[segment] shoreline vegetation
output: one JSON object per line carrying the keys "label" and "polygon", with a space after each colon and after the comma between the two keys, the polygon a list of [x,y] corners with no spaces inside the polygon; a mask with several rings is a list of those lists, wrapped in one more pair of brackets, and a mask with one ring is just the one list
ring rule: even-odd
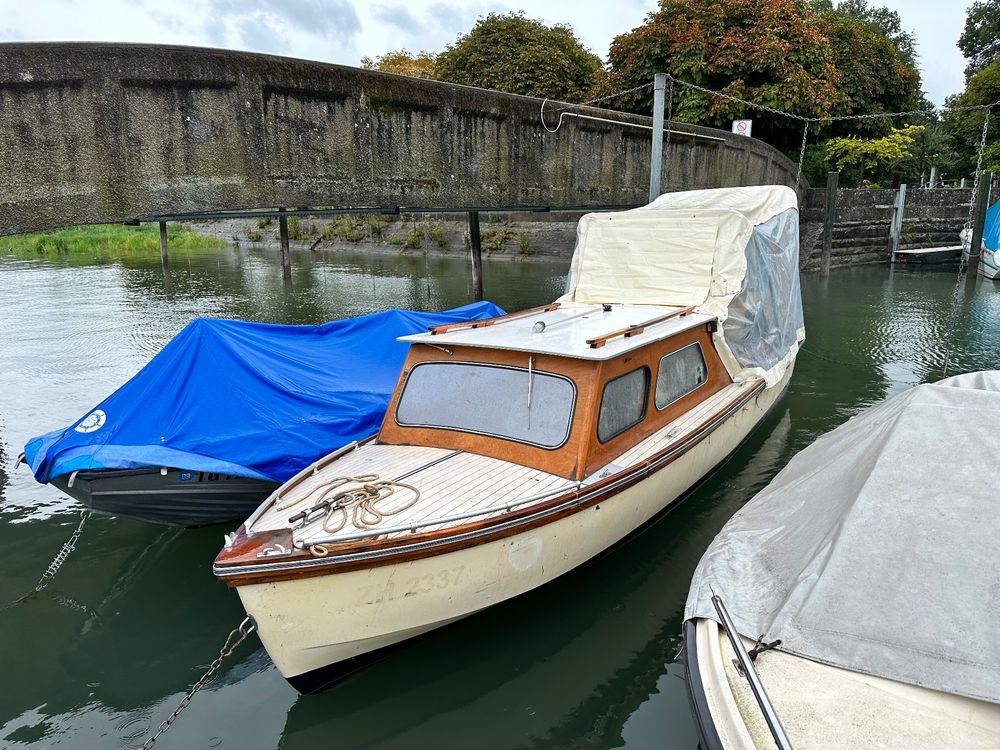
{"label": "shoreline vegetation", "polygon": [[[453,219],[412,217],[388,218],[376,215],[345,216],[328,219],[288,217],[290,246],[293,251],[356,250],[381,254],[418,255],[432,254],[455,255],[470,252],[466,221]],[[159,255],[159,231],[155,222],[138,226],[112,224],[78,226],[44,232],[0,237],[0,255],[22,259],[62,257],[102,261]],[[484,258],[520,260],[570,257],[575,239],[575,222],[525,222],[506,220],[483,222],[481,240]],[[277,219],[262,217],[258,219],[227,219],[168,224],[168,251],[216,251],[234,247],[275,249],[279,244]]]}
{"label": "shoreline vegetation", "polygon": [[[0,237],[0,254],[26,258],[91,255],[101,259],[115,259],[125,257],[159,254],[159,230],[156,224],[133,226],[113,225],[86,225],[45,232]],[[187,250],[217,250],[225,248],[229,243],[211,235],[195,231],[181,225],[168,226],[168,245],[170,249]]]}

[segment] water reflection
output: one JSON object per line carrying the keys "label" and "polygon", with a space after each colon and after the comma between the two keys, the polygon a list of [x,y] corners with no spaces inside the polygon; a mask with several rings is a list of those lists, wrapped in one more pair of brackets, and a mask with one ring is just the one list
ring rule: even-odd
{"label": "water reflection", "polygon": [[[678,653],[683,604],[693,567],[715,532],[799,449],[861,409],[899,390],[941,375],[947,343],[953,334],[952,372],[1000,366],[1000,287],[981,281],[962,293],[954,335],[949,324],[956,274],[866,267],[803,278],[808,339],[786,398],[744,446],[682,505],[629,543],[553,584],[441,631],[323,695],[297,699],[253,639],[239,651],[163,740],[161,747],[364,748],[456,747],[525,748],[696,747]],[[77,509],[69,499],[8,467],[28,436],[73,420],[131,375],[195,315],[311,324],[395,306],[438,309],[467,302],[470,287],[464,258],[303,253],[294,256],[292,291],[284,286],[276,253],[254,247],[218,253],[173,253],[165,275],[156,257],[109,264],[0,259],[0,456],[0,605],[29,589],[77,523]],[[0,612],[0,659],[15,690],[0,691],[0,746],[47,747],[59,741],[77,747],[129,747],[166,717],[216,654],[227,632],[243,618],[237,596],[209,573],[224,528],[176,532],[125,520],[92,518],[73,556],[46,591],[32,601]],[[487,263],[487,296],[514,311],[549,301],[562,291],[565,263]]]}

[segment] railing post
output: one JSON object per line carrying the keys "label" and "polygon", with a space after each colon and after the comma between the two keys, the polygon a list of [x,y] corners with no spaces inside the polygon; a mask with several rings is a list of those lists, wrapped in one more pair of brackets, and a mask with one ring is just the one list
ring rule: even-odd
{"label": "railing post", "polygon": [[666,82],[666,73],[656,73],[654,79],[653,123],[649,189],[649,202],[654,201],[660,194],[663,151],[664,119],[664,106]]}
{"label": "railing post", "polygon": [[291,272],[289,241],[287,218],[284,208],[279,208],[279,236],[281,260],[283,280],[290,281],[292,277]]}
{"label": "railing post", "polygon": [[828,276],[830,271],[833,232],[836,216],[837,191],[839,179],[839,171],[830,171],[827,176],[826,199],[824,222],[824,231],[821,261],[821,276]]}
{"label": "railing post", "polygon": [[470,247],[473,296],[475,301],[482,301],[484,296],[483,285],[481,243],[479,215],[478,211],[468,211],[468,223]]}
{"label": "railing post", "polygon": [[159,241],[162,267],[166,269],[168,265],[168,246],[167,225],[165,221],[159,221]]}
{"label": "railing post", "polygon": [[907,185],[904,183],[900,185],[894,204],[893,213],[890,228],[889,247],[890,245],[890,262],[895,263],[897,253],[899,249],[905,204]]}
{"label": "railing post", "polygon": [[993,176],[992,171],[984,171],[979,174],[979,189],[975,198],[975,211],[970,242],[970,251],[967,269],[967,279],[974,279],[978,271],[981,254],[986,213],[989,206],[989,199]]}

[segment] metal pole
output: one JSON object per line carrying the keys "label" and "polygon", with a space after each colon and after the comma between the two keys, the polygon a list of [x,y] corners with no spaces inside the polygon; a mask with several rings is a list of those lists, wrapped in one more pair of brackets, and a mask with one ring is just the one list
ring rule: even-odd
{"label": "metal pole", "polygon": [[480,226],[478,211],[468,211],[468,217],[473,293],[474,301],[483,301],[483,283]]}
{"label": "metal pole", "polygon": [[982,247],[985,219],[988,207],[993,175],[991,171],[980,172],[979,181],[979,190],[975,198],[975,217],[973,221],[969,260],[967,271],[967,278],[971,279],[975,277],[978,271]]}
{"label": "metal pole", "polygon": [[839,171],[830,171],[827,178],[826,201],[824,224],[824,232],[821,261],[821,276],[829,276],[832,248],[833,232],[836,214],[837,191],[839,179]]}
{"label": "metal pole", "polygon": [[164,269],[168,267],[168,247],[167,224],[165,221],[159,221],[159,238],[161,258],[161,262]]}
{"label": "metal pole", "polygon": [[744,675],[747,679],[752,692],[763,714],[766,723],[779,750],[792,750],[792,746],[785,730],[763,686],[757,673],[752,660],[746,650],[722,600],[718,595],[713,595],[712,601]]}
{"label": "metal pole", "polygon": [[280,249],[283,280],[290,281],[292,277],[291,272],[289,241],[287,218],[284,212],[285,208],[279,208],[279,231]]}
{"label": "metal pole", "polygon": [[667,77],[665,73],[656,73],[654,79],[653,123],[649,189],[649,202],[655,200],[660,194],[663,150],[665,89]]}
{"label": "metal pole", "polygon": [[894,205],[893,214],[890,229],[890,260],[893,264],[896,260],[896,256],[900,243],[905,203],[907,186],[905,183],[900,185]]}

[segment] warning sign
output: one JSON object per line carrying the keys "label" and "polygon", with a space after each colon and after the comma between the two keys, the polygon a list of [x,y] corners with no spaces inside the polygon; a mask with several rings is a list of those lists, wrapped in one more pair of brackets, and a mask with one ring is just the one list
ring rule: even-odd
{"label": "warning sign", "polygon": [[734,120],[732,124],[732,132],[740,135],[751,136],[752,120]]}

